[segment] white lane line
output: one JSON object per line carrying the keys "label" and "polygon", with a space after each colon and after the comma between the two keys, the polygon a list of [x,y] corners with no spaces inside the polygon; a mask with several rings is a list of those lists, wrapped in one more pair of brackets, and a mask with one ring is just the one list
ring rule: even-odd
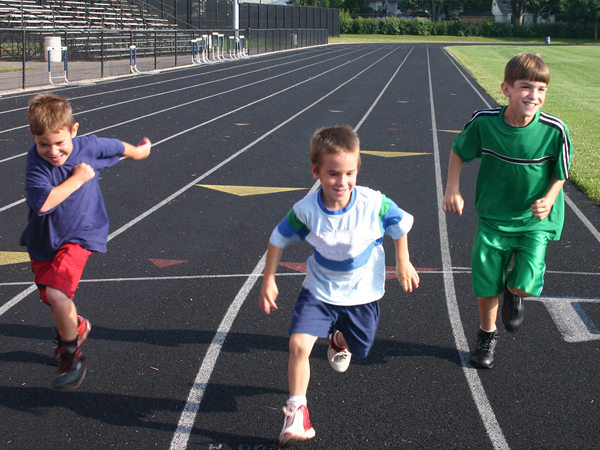
{"label": "white lane line", "polygon": [[[563,191],[565,201],[568,205],[591,233],[600,243],[600,233],[597,228],[593,225],[570,198],[564,190]],[[487,107],[488,108],[492,107],[483,96],[479,92],[459,67],[458,62],[454,56],[446,49],[444,49],[444,52],[449,59],[463,77],[467,82],[479,96]]]}
{"label": "white lane line", "polygon": [[[187,446],[199,408],[221,348],[240,308],[264,268],[266,257],[266,251],[252,273],[236,296],[221,324],[202,363],[191,391],[188,397],[188,401],[181,416],[178,427],[173,438],[170,450],[185,450]],[[323,98],[327,97],[364,72],[387,57],[396,50],[393,50],[349,80],[336,88]],[[379,95],[373,104],[358,124],[362,124],[382,95]],[[320,185],[318,179],[307,195],[316,191]],[[400,63],[400,67],[404,64],[406,58]],[[394,75],[398,73],[398,69]]]}
{"label": "white lane line", "polygon": [[25,202],[27,200],[24,198],[22,199],[5,206],[0,208],[0,212],[1,212],[10,208],[18,205]]}
{"label": "white lane line", "polygon": [[[126,282],[153,281],[191,280],[198,279],[238,278],[245,278],[252,275],[244,272],[244,274],[223,274],[201,275],[162,276],[148,277],[133,277],[113,278],[91,279],[82,279],[80,283]],[[416,269],[418,273],[422,275],[433,274],[470,274],[472,269],[466,268],[454,267],[451,271],[424,269]],[[554,271],[546,271],[546,274],[556,274],[572,276],[576,275],[587,276],[600,276],[600,272],[576,272]],[[0,282],[0,287],[7,286],[27,286],[32,283],[29,281],[22,281],[20,282]],[[305,272],[290,272],[288,273],[278,273],[278,276],[305,276]],[[389,270],[385,274],[395,274],[395,271]],[[532,298],[528,298],[530,301]]]}
{"label": "white lane line", "polygon": [[453,334],[462,365],[463,372],[467,380],[474,401],[494,449],[500,450],[509,449],[508,445],[490,404],[477,371],[470,366],[469,359],[469,348],[460,316],[452,272],[452,267],[446,217],[442,207],[444,194],[443,189],[439,148],[431,72],[429,53],[429,48],[427,48],[427,54],[431,116],[435,166],[438,216],[445,290],[447,306]]}

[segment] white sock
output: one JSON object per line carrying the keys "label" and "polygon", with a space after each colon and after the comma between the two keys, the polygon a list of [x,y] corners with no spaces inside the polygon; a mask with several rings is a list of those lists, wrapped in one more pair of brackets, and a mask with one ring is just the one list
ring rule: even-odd
{"label": "white sock", "polygon": [[291,405],[298,407],[302,405],[307,406],[307,397],[305,396],[300,396],[296,395],[294,396],[290,396],[287,402]]}
{"label": "white sock", "polygon": [[494,327],[494,329],[490,331],[483,329],[480,325],[480,329],[485,332],[488,333],[492,333],[496,331],[497,329],[497,327]]}

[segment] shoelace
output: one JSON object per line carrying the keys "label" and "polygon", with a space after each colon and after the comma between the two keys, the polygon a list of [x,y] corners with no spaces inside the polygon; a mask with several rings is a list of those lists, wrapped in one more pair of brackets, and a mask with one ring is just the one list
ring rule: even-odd
{"label": "shoelace", "polygon": [[338,352],[333,356],[333,360],[336,361],[342,360],[350,356],[350,353],[347,348],[344,348],[344,349],[339,352]]}
{"label": "shoelace", "polygon": [[479,348],[484,350],[489,351],[494,348],[493,347],[496,340],[494,335],[480,339]]}

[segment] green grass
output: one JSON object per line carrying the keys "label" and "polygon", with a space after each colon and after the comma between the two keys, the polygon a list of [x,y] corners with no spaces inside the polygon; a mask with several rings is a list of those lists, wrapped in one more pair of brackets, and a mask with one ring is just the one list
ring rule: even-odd
{"label": "green grass", "polygon": [[[538,38],[527,39],[519,38],[498,38],[476,37],[442,36],[388,35],[384,35],[376,34],[372,35],[354,34],[343,34],[339,37],[329,37],[329,44],[350,43],[450,43],[462,43],[466,44],[481,43],[487,44],[492,43],[525,44],[544,44],[544,38]],[[594,40],[556,39],[552,38],[552,44],[576,44],[580,45],[589,44],[594,44]]]}
{"label": "green grass", "polygon": [[574,150],[570,178],[585,191],[591,199],[600,205],[600,129],[595,122],[600,115],[600,81],[597,76],[600,71],[600,46],[551,46],[535,47],[518,45],[512,46],[487,46],[453,46],[447,48],[463,66],[467,68],[483,89],[500,105],[506,104],[506,99],[501,92],[500,87],[503,77],[504,66],[511,57],[522,51],[540,53],[550,68],[551,77],[543,110],[562,119],[570,129]]}
{"label": "green grass", "polygon": [[[4,67],[0,67],[0,73],[19,72],[23,71],[22,70],[22,66],[8,66]],[[26,70],[38,70],[37,68],[33,67],[26,67]]]}

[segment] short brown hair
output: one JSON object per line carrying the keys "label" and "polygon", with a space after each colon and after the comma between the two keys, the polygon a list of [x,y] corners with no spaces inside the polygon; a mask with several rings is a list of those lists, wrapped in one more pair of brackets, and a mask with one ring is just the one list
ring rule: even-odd
{"label": "short brown hair", "polygon": [[548,84],[550,80],[550,73],[548,67],[539,54],[534,54],[523,52],[513,57],[507,64],[505,67],[504,81],[512,86],[516,80],[525,80],[545,83]]}
{"label": "short brown hair", "polygon": [[349,125],[337,125],[332,127],[326,127],[318,129],[314,134],[311,140],[311,162],[317,172],[320,170],[323,160],[324,155],[329,154],[357,153],[357,169],[360,169],[361,160],[360,157],[360,141],[356,132]]}
{"label": "short brown hair", "polygon": [[30,100],[27,114],[31,133],[35,136],[39,136],[49,131],[53,133],[57,133],[65,127],[70,131],[75,123],[71,106],[66,99],[57,95],[50,93],[45,93],[36,96]]}

